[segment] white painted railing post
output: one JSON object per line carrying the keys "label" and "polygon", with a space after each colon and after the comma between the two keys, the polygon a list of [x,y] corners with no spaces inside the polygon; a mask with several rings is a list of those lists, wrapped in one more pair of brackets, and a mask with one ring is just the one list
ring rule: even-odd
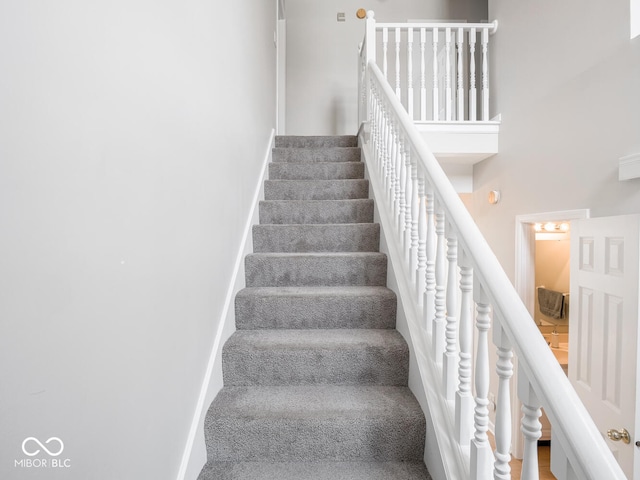
{"label": "white painted railing post", "polygon": [[407,42],[407,111],[410,118],[414,120],[414,106],[413,71],[413,28],[409,27],[408,29]]}
{"label": "white painted railing post", "polygon": [[477,109],[476,75],[475,47],[476,45],[476,29],[471,27],[469,34],[469,67],[470,71],[469,78],[469,121],[476,121],[477,117],[476,111]]}
{"label": "white painted railing post", "polygon": [[411,149],[409,149],[410,171],[412,188],[411,207],[411,222],[410,271],[412,279],[417,287],[416,292],[419,306],[422,306],[423,295],[420,289],[420,283],[418,270],[419,266],[419,213],[421,204],[421,200],[418,185],[418,178],[416,158],[412,153]]}
{"label": "white painted railing post", "polygon": [[457,386],[458,362],[457,342],[458,324],[457,310],[458,306],[458,299],[457,294],[458,288],[458,245],[457,234],[451,225],[447,224],[446,234],[447,240],[447,258],[448,262],[446,290],[446,304],[445,351],[443,355],[443,380],[445,395],[448,400],[453,401],[455,397]]}
{"label": "white painted railing post", "polygon": [[395,92],[400,102],[402,97],[401,92],[400,80],[401,76],[400,52],[401,46],[401,28],[395,28]]}
{"label": "white painted railing post", "polygon": [[436,249],[435,216],[434,194],[430,187],[427,187],[426,194],[426,243],[425,247],[426,253],[425,282],[424,305],[424,316],[427,327],[427,332],[431,334],[435,315],[435,294],[436,290],[435,261]]}
{"label": "white painted railing post", "polygon": [[499,380],[497,401],[496,405],[495,434],[496,447],[495,454],[495,467],[494,480],[511,480],[511,469],[509,463],[511,459],[510,451],[511,445],[511,398],[509,385],[513,372],[513,365],[511,360],[513,356],[510,343],[504,331],[498,318],[494,318],[493,339],[498,351],[498,357],[496,369]]}
{"label": "white painted railing post", "polygon": [[426,289],[427,244],[427,198],[425,188],[425,181],[423,173],[416,168],[418,196],[418,235],[417,258],[416,281],[419,303],[423,308],[423,315],[425,331],[430,332],[430,320],[426,312],[428,303]]}
{"label": "white painted railing post", "polygon": [[445,32],[445,109],[446,121],[452,121],[452,98],[451,75],[451,29],[446,27]]}
{"label": "white painted railing post", "polygon": [[537,443],[541,435],[542,428],[539,419],[541,415],[541,405],[534,390],[531,385],[526,374],[520,366],[518,372],[518,396],[522,403],[522,410],[523,414],[521,427],[524,438],[524,447],[521,480],[539,480],[539,469]]}
{"label": "white painted railing post", "polygon": [[426,29],[421,27],[420,32],[420,56],[421,60],[420,83],[420,89],[421,87],[420,96],[420,121],[426,121],[427,110],[426,77],[426,62],[425,58],[426,46]]}
{"label": "white painted railing post", "polygon": [[472,419],[473,409],[473,400],[471,392],[473,324],[473,271],[471,263],[464,250],[460,249],[459,259],[460,271],[460,290],[461,294],[459,324],[459,355],[458,378],[459,382],[455,402],[455,413],[456,439],[461,446],[468,446],[472,435],[473,425]]}
{"label": "white painted railing post", "polygon": [[382,30],[382,38],[383,60],[383,72],[384,76],[388,81],[388,28],[384,27]]}
{"label": "white painted railing post", "polygon": [[477,346],[475,368],[475,387],[476,391],[474,417],[474,436],[471,442],[471,460],[470,471],[472,480],[485,480],[491,477],[493,458],[487,434],[489,421],[488,410],[489,402],[488,398],[490,378],[488,344],[488,333],[491,323],[489,314],[490,306],[487,298],[481,286],[477,280],[474,285],[474,296],[477,312],[476,322],[477,338]]}
{"label": "white painted railing post", "polygon": [[435,217],[436,221],[435,228],[437,239],[435,261],[435,314],[433,319],[432,336],[432,345],[434,360],[438,363],[442,363],[445,344],[445,295],[446,267],[445,226],[445,215],[441,205],[436,201],[436,208]]}
{"label": "white painted railing post", "polygon": [[370,10],[367,13],[365,24],[365,35],[362,47],[364,49],[360,56],[362,64],[361,69],[361,77],[359,85],[363,90],[360,95],[360,100],[363,104],[360,113],[359,123],[371,120],[370,110],[371,102],[370,96],[371,92],[371,83],[368,66],[369,61],[376,62],[376,30],[374,12]]}
{"label": "white painted railing post", "polygon": [[489,28],[484,28],[482,31],[482,121],[489,121],[489,83],[488,60],[488,50]]}
{"label": "white painted railing post", "polygon": [[432,33],[433,69],[432,76],[433,80],[432,93],[432,115],[433,121],[439,121],[439,95],[438,80],[439,82],[438,73],[438,27],[432,29]]}
{"label": "white painted railing post", "polygon": [[405,173],[405,216],[403,238],[403,244],[405,252],[405,260],[410,272],[413,272],[415,268],[415,263],[413,259],[412,239],[413,233],[414,198],[417,192],[414,189],[411,156],[411,149],[408,142],[403,140],[403,147],[405,167],[404,171]]}
{"label": "white painted railing post", "polygon": [[457,111],[457,116],[456,120],[460,121],[464,120],[464,97],[463,62],[463,53],[464,37],[463,28],[459,27],[456,34],[457,56],[457,93],[456,97]]}

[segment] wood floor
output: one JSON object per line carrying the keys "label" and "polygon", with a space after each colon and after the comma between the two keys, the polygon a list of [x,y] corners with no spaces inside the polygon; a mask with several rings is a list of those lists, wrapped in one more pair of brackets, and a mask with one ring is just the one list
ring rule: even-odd
{"label": "wood floor", "polygon": [[[539,480],[555,480],[556,478],[550,471],[550,446],[538,446],[538,453],[539,471],[540,473]],[[512,480],[520,480],[521,476],[522,461],[517,459],[513,459],[510,463],[511,469],[511,476]]]}

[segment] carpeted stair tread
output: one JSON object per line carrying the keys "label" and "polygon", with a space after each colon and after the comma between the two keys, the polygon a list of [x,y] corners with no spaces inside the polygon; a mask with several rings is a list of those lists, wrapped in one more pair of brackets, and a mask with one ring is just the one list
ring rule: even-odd
{"label": "carpeted stair tread", "polygon": [[259,460],[290,461],[332,460],[337,461],[420,461],[423,457],[425,433],[425,420],[421,408],[408,387],[382,386],[345,386],[323,385],[314,386],[224,387],[211,404],[204,424],[209,461]]}
{"label": "carpeted stair tread", "polygon": [[389,385],[406,386],[408,379],[408,347],[402,336],[395,330],[343,329],[299,330],[238,330],[225,343],[223,351],[223,367],[224,385],[230,386],[253,385],[305,385],[322,384],[345,385]]}
{"label": "carpeted stair tread", "polygon": [[357,136],[353,135],[323,136],[283,136],[279,135],[275,137],[275,147],[313,148],[326,147],[356,147],[358,144]]}
{"label": "carpeted stair tread", "polygon": [[319,329],[323,328],[334,329],[338,328],[353,329],[361,328],[382,329],[395,329],[397,300],[395,293],[386,287],[348,286],[339,287],[256,287],[242,289],[237,295],[235,301],[236,329]]}
{"label": "carpeted stair tread", "polygon": [[425,467],[423,462],[333,462],[329,461],[319,462],[213,462],[207,464],[197,480],[427,480],[431,479]]}
{"label": "carpeted stair tread", "polygon": [[378,252],[380,229],[379,224],[366,223],[362,224],[307,224],[257,225],[253,226],[253,240],[254,252]]}
{"label": "carpeted stair tread", "polygon": [[339,180],[266,180],[264,183],[264,192],[265,200],[329,200],[352,199],[368,199],[369,184],[368,180],[362,179],[341,179]]}
{"label": "carpeted stair tread", "polygon": [[358,147],[319,147],[305,148],[275,147],[272,152],[272,161],[276,163],[283,162],[287,163],[346,162],[360,162],[362,158],[361,149]]}
{"label": "carpeted stair tread", "polygon": [[259,218],[260,224],[321,224],[344,223],[364,223],[373,222],[374,210],[374,204],[372,199],[353,199],[349,200],[283,200],[259,201]]}
{"label": "carpeted stair tread", "polygon": [[387,264],[387,256],[381,253],[371,252],[354,252],[350,253],[333,252],[329,253],[256,253],[245,256],[245,275],[247,287],[288,286],[386,286]]}
{"label": "carpeted stair tread", "polygon": [[330,179],[360,179],[364,178],[364,162],[329,162],[307,163],[295,163],[273,162],[269,164],[269,179],[273,180],[278,179],[296,179],[307,180]]}

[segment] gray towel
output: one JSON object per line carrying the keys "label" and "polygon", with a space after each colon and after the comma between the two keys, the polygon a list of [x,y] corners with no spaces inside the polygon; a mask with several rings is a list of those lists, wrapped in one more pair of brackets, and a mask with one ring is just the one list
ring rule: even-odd
{"label": "gray towel", "polygon": [[542,314],[555,319],[559,319],[564,318],[564,302],[565,296],[563,293],[550,290],[542,287],[538,287],[538,300],[540,311]]}

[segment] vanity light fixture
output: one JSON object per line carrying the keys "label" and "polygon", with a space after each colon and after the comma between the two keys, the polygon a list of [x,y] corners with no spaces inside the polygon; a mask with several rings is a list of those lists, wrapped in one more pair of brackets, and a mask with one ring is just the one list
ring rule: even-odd
{"label": "vanity light fixture", "polygon": [[558,223],[554,222],[546,222],[544,223],[536,223],[534,226],[534,230],[537,232],[545,231],[548,232],[568,232],[570,228],[569,222],[562,222]]}

